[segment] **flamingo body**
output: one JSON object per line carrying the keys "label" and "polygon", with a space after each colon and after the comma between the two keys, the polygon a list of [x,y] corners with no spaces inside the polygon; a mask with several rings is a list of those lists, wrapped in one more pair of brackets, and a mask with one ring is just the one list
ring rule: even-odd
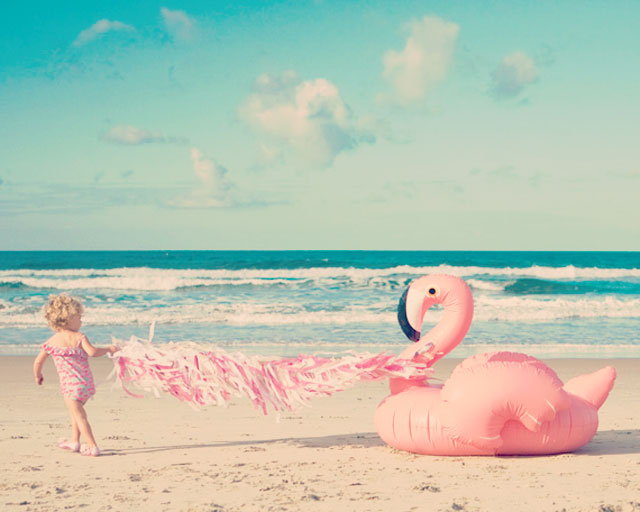
{"label": "flamingo body", "polygon": [[[443,386],[435,386],[416,380],[392,379],[391,394],[378,406],[375,416],[376,428],[383,441],[395,448],[419,454],[442,455],[540,455],[574,451],[590,441],[597,431],[599,407],[603,404],[614,384],[616,373],[611,366],[590,374],[579,376],[563,384],[554,371],[541,361],[524,354],[508,352],[494,352],[475,356],[460,362]],[[426,276],[413,282],[403,297],[399,314],[404,331],[419,341],[404,352],[403,357],[431,357],[434,362],[456,346],[466,334],[473,310],[471,292],[461,279],[451,276]],[[419,336],[423,316],[430,305],[437,302],[444,303],[445,312],[440,323],[424,337]],[[410,303],[412,297],[419,300],[421,304]],[[419,354],[426,347],[427,353]]]}

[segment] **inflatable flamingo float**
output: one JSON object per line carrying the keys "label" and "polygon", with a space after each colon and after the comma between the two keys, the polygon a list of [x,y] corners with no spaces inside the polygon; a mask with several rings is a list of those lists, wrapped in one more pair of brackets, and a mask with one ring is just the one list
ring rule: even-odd
{"label": "inflatable flamingo float", "polygon": [[[419,454],[444,455],[524,455],[561,453],[576,450],[590,441],[597,431],[599,409],[612,389],[616,375],[615,369],[609,366],[593,373],[573,378],[564,385],[552,369],[537,359],[520,353],[494,352],[468,358],[457,366],[448,380],[442,386],[429,383],[424,379],[390,378],[391,394],[380,403],[375,413],[375,424],[380,437],[392,447]],[[473,302],[470,289],[462,279],[446,275],[428,275],[413,281],[400,299],[398,318],[404,333],[416,343],[407,348],[399,357],[434,363],[458,345],[469,329],[473,314]],[[443,304],[444,312],[440,322],[423,337],[420,333],[425,312],[434,304]]]}

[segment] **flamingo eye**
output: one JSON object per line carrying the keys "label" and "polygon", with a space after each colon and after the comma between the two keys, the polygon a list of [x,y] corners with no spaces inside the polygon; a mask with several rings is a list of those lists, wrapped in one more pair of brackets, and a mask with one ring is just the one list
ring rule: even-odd
{"label": "flamingo eye", "polygon": [[438,294],[438,290],[436,288],[432,287],[431,286],[428,290],[428,295],[432,296],[436,296]]}

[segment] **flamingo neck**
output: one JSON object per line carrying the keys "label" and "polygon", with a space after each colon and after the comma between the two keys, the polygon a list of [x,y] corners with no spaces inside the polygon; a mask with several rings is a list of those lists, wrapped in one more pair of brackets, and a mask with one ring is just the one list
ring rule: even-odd
{"label": "flamingo neck", "polygon": [[[431,330],[421,336],[419,341],[409,347],[402,353],[400,357],[411,358],[418,353],[424,353],[434,363],[455,348],[464,338],[470,327],[473,315],[473,301],[470,292],[461,294],[448,294],[442,301],[444,311],[441,319]],[[430,305],[426,305],[425,314]]]}
{"label": "flamingo neck", "polygon": [[429,355],[433,356],[433,362],[437,361],[453,350],[464,338],[470,326],[473,313],[463,308],[445,308],[445,310],[441,319],[436,326],[424,335],[419,342],[425,341],[425,345],[431,344],[432,346],[428,351]]}

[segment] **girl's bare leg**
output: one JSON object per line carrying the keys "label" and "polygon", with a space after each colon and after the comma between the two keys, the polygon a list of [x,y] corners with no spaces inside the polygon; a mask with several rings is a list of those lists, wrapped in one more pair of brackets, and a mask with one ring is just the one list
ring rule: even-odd
{"label": "girl's bare leg", "polygon": [[65,405],[68,407],[71,419],[72,427],[72,434],[70,440],[71,443],[78,443],[80,439],[80,431],[76,419],[75,414],[73,410],[69,405],[65,397]]}
{"label": "girl's bare leg", "polygon": [[77,422],[75,418],[72,413],[72,435],[70,441],[74,443],[75,443],[79,442],[80,438],[80,431]]}
{"label": "girl's bare leg", "polygon": [[87,418],[87,415],[82,403],[78,401],[65,397],[65,402],[73,417],[80,435],[84,437],[89,446],[96,446],[96,442],[93,436],[92,430]]}

